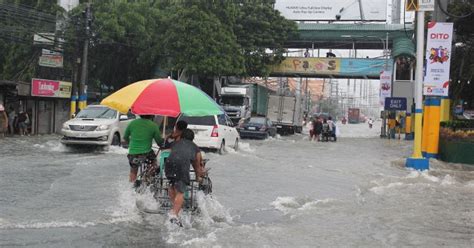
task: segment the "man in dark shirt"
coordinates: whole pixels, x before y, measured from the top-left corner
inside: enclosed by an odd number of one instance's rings
[[[200,150],[197,145],[193,143],[194,133],[191,129],[185,129],[181,136],[177,137],[173,145],[169,156],[165,164],[165,170],[166,176],[170,181],[170,187],[168,191],[173,207],[170,218],[171,222],[179,223],[177,217],[182,207],[184,200],[184,195],[190,182],[190,165],[192,164],[196,174],[196,178],[200,181],[200,179],[203,174],[201,165],[202,161]]]

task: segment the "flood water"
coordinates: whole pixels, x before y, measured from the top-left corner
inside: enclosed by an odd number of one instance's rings
[[[388,140],[377,138],[380,128],[369,129],[365,124],[341,126],[341,138],[336,142],[309,142],[307,135],[301,134],[264,140],[243,140],[238,151],[229,151],[227,155],[207,154],[214,191],[212,197],[199,196],[201,214],[195,216],[183,215],[184,228],[176,228],[168,224],[166,216],[140,213],[135,205],[137,200],[154,205],[151,195],[136,195],[128,182],[128,166],[125,148],[112,148],[108,151],[84,150],[68,150],[59,143],[60,136],[19,137],[0,139],[0,247],[229,247],[474,247],[474,171],[472,167],[447,164],[432,160],[430,172],[413,171],[404,167],[405,158],[411,155],[411,142],[400,140]]]

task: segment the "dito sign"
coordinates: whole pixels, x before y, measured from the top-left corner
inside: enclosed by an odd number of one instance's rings
[[[407,100],[406,98],[396,97],[388,97],[390,98],[385,98],[385,102],[384,109],[387,110],[391,110],[406,111],[407,109]]]
[[[275,9],[279,11],[286,19],[293,20],[336,20],[338,15],[340,20],[378,20],[382,21],[386,20],[387,6],[387,0],[362,0],[358,1],[350,0],[330,0],[332,1],[324,0],[275,0]],[[361,9],[363,12],[363,19],[361,15]],[[358,6],[361,2],[362,6]]]
[[[380,105],[384,105],[385,101],[385,99],[391,97],[392,83],[392,71],[385,71],[384,69],[380,75]]]
[[[72,83],[68,82],[52,80],[40,79],[32,79],[31,92],[31,96],[47,97],[62,98],[70,98],[72,90]]]
[[[448,96],[449,86],[450,67],[452,35],[453,31],[453,23],[430,22],[428,25],[428,34],[426,52],[426,74],[424,78],[423,91],[423,95],[434,96]]]

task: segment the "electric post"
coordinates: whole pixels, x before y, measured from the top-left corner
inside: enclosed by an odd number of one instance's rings
[[[413,168],[419,170],[425,170],[429,169],[429,160],[422,156],[422,129],[423,107],[423,73],[424,51],[424,33],[425,12],[417,10],[416,29],[416,42],[417,40],[416,49],[416,60],[415,83],[415,134],[413,146],[413,153],[411,157],[406,159],[406,167]]]
[[[87,104],[87,86],[88,56],[89,41],[90,31],[91,14],[90,5],[90,1],[86,4],[85,17],[85,30],[86,36],[84,42],[83,52],[82,63],[81,78],[79,90],[80,90],[79,101],[79,109],[81,110],[85,108]]]

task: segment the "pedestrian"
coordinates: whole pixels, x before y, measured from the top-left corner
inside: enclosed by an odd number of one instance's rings
[[[310,118],[309,122],[308,120],[307,126],[309,130],[310,138],[309,136],[309,141],[312,141],[315,135],[314,134],[314,122],[313,118]]]
[[[329,136],[333,138],[335,142],[336,140],[337,142],[336,130],[336,126],[334,121],[333,121],[331,116],[329,116],[327,122],[328,123],[330,132],[329,131]]]
[[[374,122],[372,118],[369,118],[368,122],[369,128],[372,128]]]
[[[395,139],[395,136],[397,123],[396,119],[394,117],[390,117],[388,121],[389,137],[389,139]]]
[[[310,57],[310,53],[308,48],[307,48],[304,54],[304,57],[307,57],[305,58]]]
[[[314,127],[314,135],[316,140],[319,141],[320,141],[320,137],[322,133],[323,128],[323,124],[320,118],[316,118],[315,122],[313,123]]]
[[[180,212],[184,201],[184,194],[187,190],[187,188],[190,183],[190,165],[193,166],[196,176],[198,182],[201,182],[203,174],[202,167],[202,157],[201,152],[197,145],[193,142],[194,136],[194,132],[189,129],[185,129],[182,133],[182,135],[177,137],[173,145],[169,156],[165,163],[165,170],[166,176],[169,181],[170,185],[168,189],[168,194],[173,205],[169,217],[171,222],[181,226],[182,225],[178,218]]]
[[[0,137],[4,137],[6,132],[8,131],[8,119],[7,114],[3,105],[1,103],[0,106]]]
[[[20,132],[20,136],[27,135],[29,136],[28,130],[28,126],[30,122],[30,120],[27,112],[23,111],[20,111],[18,117],[18,125]]]
[[[14,135],[15,131],[15,126],[16,112],[13,107],[14,106],[10,106],[9,108],[8,115],[8,122],[9,130],[11,135]]]

